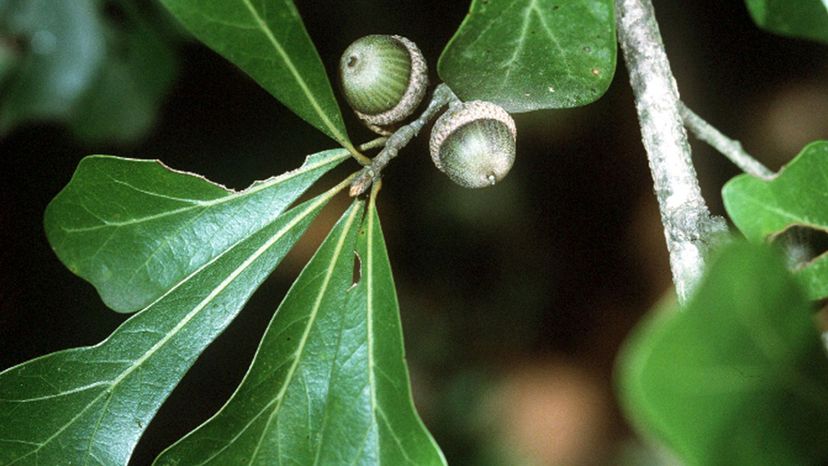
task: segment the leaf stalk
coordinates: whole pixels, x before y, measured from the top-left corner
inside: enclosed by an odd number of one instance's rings
[[[367,166],[371,164],[371,159],[360,152],[360,150],[353,146],[350,142],[346,141],[341,141],[342,144],[345,149],[349,151],[353,158],[359,163],[364,166]]]

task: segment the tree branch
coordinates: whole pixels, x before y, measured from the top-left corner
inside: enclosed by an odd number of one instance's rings
[[[727,137],[690,109],[683,103],[679,101],[679,111],[687,128],[700,140],[707,143],[726,157],[739,168],[747,174],[766,179],[771,178],[774,173],[744,150],[740,142]]]
[[[706,252],[717,233],[727,231],[723,219],[712,217],[703,198],[691,159],[691,154],[686,132],[678,108],[679,96],[650,0],[616,0],[617,27],[619,41],[622,48],[634,95],[643,141],[648,157],[665,233],[673,279],[680,302],[686,301],[703,273]]]

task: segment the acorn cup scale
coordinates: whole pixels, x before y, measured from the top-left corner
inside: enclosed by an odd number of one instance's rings
[[[514,162],[516,149],[516,129],[513,119],[503,108],[493,103],[481,101],[472,101],[451,106],[436,122],[432,130],[430,142],[430,153],[435,166],[456,183],[466,188],[481,188],[494,185],[508,174]]]
[[[358,39],[347,48],[341,57],[339,71],[343,94],[357,116],[372,130],[383,135],[391,134],[393,126],[410,116],[423,99],[428,83],[425,59],[416,45],[406,38],[395,35],[370,35]]]

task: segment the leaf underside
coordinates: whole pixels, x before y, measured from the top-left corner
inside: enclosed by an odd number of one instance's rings
[[[160,455],[155,464],[365,464],[412,465],[445,464],[442,454],[418,418],[412,404],[404,358],[397,300],[377,214],[372,202],[361,229],[359,225],[363,202],[355,201],[308,264],[283,301],[267,330],[248,373],[232,398],[215,416]],[[352,285],[355,247],[361,270],[359,284]]]
[[[818,141],[808,145],[784,168],[772,180],[764,180],[747,175],[740,175],[729,181],[724,187],[722,193],[725,208],[737,228],[752,242],[764,242],[793,227],[806,227],[828,235],[828,141]],[[796,271],[811,298],[816,299],[828,297],[828,254],[823,253]]]
[[[479,99],[497,103],[510,112],[524,112],[541,109],[575,107],[593,102],[603,95],[611,83],[616,63],[616,43],[613,0],[473,0],[469,14],[442,53],[438,65],[438,73],[463,100]]]
[[[300,168],[271,179],[256,183],[244,191],[234,192],[192,174],[172,170],[156,161],[129,159],[106,156],[91,156],[83,159],[70,182],[47,207],[44,222],[48,240],[62,262],[71,270],[94,285],[107,305],[118,312],[130,312],[143,308],[195,270],[273,221],[322,175],[348,157],[346,150],[338,149],[311,155]]]
[[[664,311],[652,316],[634,332],[621,356],[619,370],[621,396],[626,412],[639,427],[663,440],[690,465],[784,465],[825,464],[828,455],[828,384],[828,363],[809,306],[798,285],[769,247],[738,243],[730,246],[713,264],[686,309]]]
[[[347,148],[351,145],[336,101],[324,67],[295,6],[291,0],[160,0],[195,37],[243,70],[265,89],[300,117]]]
[[[207,345],[226,328],[255,290],[290,249],[332,195],[331,191],[290,210],[206,263],[148,307],[126,321],[109,337],[98,345],[61,351],[35,359],[0,373],[0,465],[23,464],[126,464],[138,439],[162,403]]]

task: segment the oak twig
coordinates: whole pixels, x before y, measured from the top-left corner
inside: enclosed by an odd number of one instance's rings
[[[774,173],[744,150],[740,142],[726,136],[690,109],[683,103],[679,101],[679,111],[687,128],[700,140],[705,142],[722,154],[744,172],[754,176],[766,179],[771,178]]]
[[[385,146],[360,173],[351,185],[350,194],[353,197],[361,195],[377,180],[381,177],[381,173],[384,168],[398,153],[405,146],[419,133],[426,124],[438,114],[445,106],[460,101],[446,84],[442,83],[435,88],[431,101],[424,112],[416,119],[410,123],[399,128],[385,141]]]

